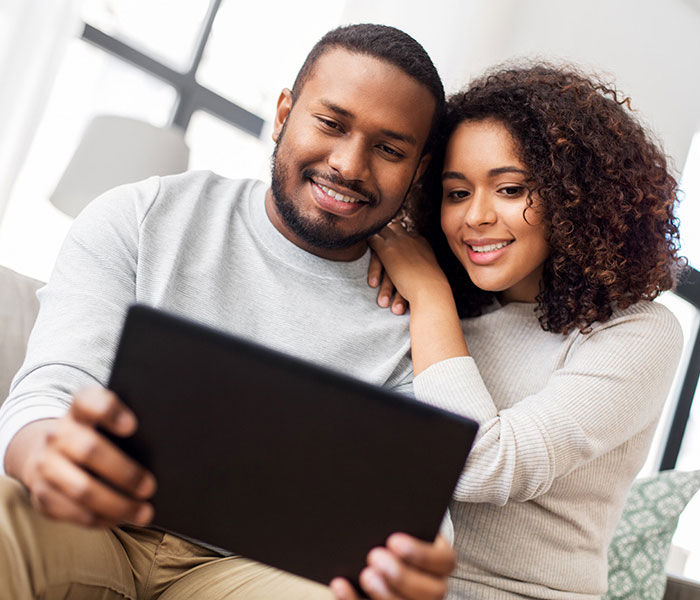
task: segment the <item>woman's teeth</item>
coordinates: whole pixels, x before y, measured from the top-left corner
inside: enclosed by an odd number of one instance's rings
[[[323,191],[324,193],[338,201],[346,203],[361,203],[362,201],[356,198],[351,197],[340,193],[328,187],[321,184],[317,184]]]
[[[494,251],[502,248],[506,246],[512,242],[512,240],[493,244],[482,245],[480,246],[470,245],[471,249],[475,252],[482,253]]]

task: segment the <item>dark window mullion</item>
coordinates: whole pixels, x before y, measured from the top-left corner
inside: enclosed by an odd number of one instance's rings
[[[193,62],[187,74],[174,70],[148,55],[86,23],[81,36],[83,40],[151,75],[173,86],[178,96],[178,101],[171,122],[186,131],[194,110],[204,110],[256,137],[260,136],[265,121],[257,115],[243,108],[197,83],[194,76],[203,52],[212,25],[208,21],[203,28],[197,50],[193,56]],[[213,0],[207,17],[215,15],[221,0]]]
[[[677,402],[661,462],[660,470],[667,470],[675,468],[682,444],[700,377],[700,330],[696,335],[690,357]],[[700,272],[690,266],[682,279],[675,293],[679,296],[693,305],[696,309],[700,311]]]
[[[222,0],[211,0],[207,13],[197,39],[188,70],[186,74],[187,86],[178,90],[178,98],[170,119],[170,124],[178,126],[184,130],[188,127],[194,111],[200,108],[198,99],[201,95],[196,79],[196,73],[198,69],[211,33],[212,27]],[[257,137],[258,133],[247,128],[243,128]]]

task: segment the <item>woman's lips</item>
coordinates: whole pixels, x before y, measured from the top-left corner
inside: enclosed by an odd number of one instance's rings
[[[473,244],[465,243],[470,261],[478,265],[485,265],[493,263],[506,253],[508,249],[514,240],[509,241],[491,242],[487,243]],[[473,249],[478,248],[478,250]]]
[[[354,197],[342,194],[322,184],[319,184],[314,181],[310,180],[310,186],[312,195],[316,203],[324,210],[340,216],[351,216],[359,212],[367,205],[367,201],[362,201]],[[331,195],[331,193],[335,194],[335,197]]]

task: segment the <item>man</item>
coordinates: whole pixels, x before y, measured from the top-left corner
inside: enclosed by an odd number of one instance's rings
[[[178,538],[145,528],[154,512],[147,500],[155,492],[155,480],[96,431],[98,425],[118,435],[129,435],[137,426],[135,418],[113,394],[94,384],[105,385],[126,306],[135,300],[168,309],[317,362],[330,365],[367,380],[405,390],[411,383],[407,322],[376,308],[372,290],[365,285],[368,256],[366,239],[394,216],[427,163],[426,144],[444,98],[442,86],[428,55],[412,38],[393,28],[363,24],[331,31],[312,50],[291,89],[280,94],[275,120],[272,188],[255,181],[229,181],[210,173],[193,173],[116,188],[92,204],[77,220],[65,244],[49,285],[40,293],[41,309],[24,364],[0,413],[0,443],[5,471],[28,488],[32,511],[20,486],[8,479],[0,479],[0,553],[0,577],[16,599],[51,593],[79,597],[159,598],[282,597],[327,597],[329,589],[238,557],[224,557]],[[441,598],[455,557],[442,537],[430,545],[404,535],[394,535],[384,548],[373,549],[359,581],[372,598]],[[335,580],[331,587],[337,598],[355,597],[347,581]]]

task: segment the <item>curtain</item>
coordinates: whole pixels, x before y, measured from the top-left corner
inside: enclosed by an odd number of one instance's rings
[[[12,188],[26,157],[49,96],[54,79],[68,41],[80,32],[79,0],[0,0],[0,97],[0,221],[4,213]]]

